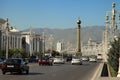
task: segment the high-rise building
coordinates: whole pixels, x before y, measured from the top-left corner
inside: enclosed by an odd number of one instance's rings
[[[64,50],[64,43],[63,43],[59,41],[58,43],[57,41],[57,50],[56,51],[60,52]]]

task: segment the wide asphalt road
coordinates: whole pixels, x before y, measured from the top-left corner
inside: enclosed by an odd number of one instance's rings
[[[29,64],[30,68],[30,72],[27,76],[25,73],[21,74],[13,73],[14,74],[8,73],[7,72],[4,76],[1,72],[0,70],[0,80],[91,80],[91,79],[94,75],[94,74],[100,63],[94,63],[84,62],[83,65],[71,65],[70,63],[60,64],[56,64],[52,66],[40,66],[36,63],[31,63]]]

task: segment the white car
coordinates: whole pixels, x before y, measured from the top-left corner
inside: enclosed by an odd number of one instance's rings
[[[66,61],[62,58],[64,57],[58,56],[54,58],[53,63],[56,64],[64,64],[65,62]]]
[[[72,66],[74,64],[78,64],[82,65],[82,59],[80,57],[76,56],[77,57],[73,57],[71,62]]]
[[[97,57],[91,56],[93,57],[89,57],[89,62],[97,62]]]
[[[97,57],[98,60],[102,60],[102,54],[98,54]]]
[[[82,56],[81,59],[82,57],[82,61],[89,61],[89,58],[86,56]]]

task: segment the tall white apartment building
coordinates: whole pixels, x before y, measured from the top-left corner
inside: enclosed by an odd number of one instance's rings
[[[63,51],[64,47],[64,43],[63,43],[59,41],[58,43],[57,41],[57,50],[55,50],[59,52]]]

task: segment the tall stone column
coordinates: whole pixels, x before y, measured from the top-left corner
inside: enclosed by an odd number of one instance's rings
[[[78,19],[77,24],[78,25],[77,32],[77,55],[81,55],[80,56],[82,55],[81,50],[81,24],[80,26],[81,22],[80,19]]]

